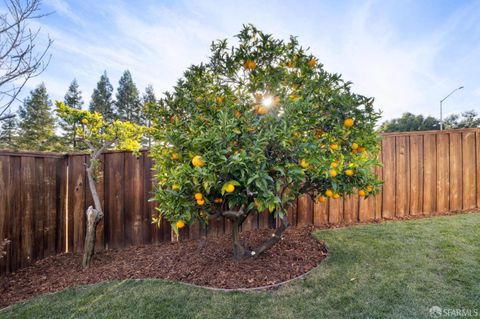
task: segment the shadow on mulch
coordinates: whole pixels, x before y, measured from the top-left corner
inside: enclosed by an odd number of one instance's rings
[[[231,236],[227,235],[200,240],[132,247],[119,250],[108,250],[98,252],[91,267],[85,270],[81,270],[81,254],[64,254],[43,259],[28,267],[0,279],[0,308],[43,294],[57,291],[74,286],[114,280],[156,278],[183,282],[203,286],[222,288],[252,288],[275,284],[300,276],[315,267],[327,255],[324,246],[311,236],[312,227],[298,228],[289,227],[285,232],[282,240],[270,250],[254,259],[248,259],[237,261],[232,258]],[[248,239],[248,244],[254,246],[272,234],[272,229],[241,233],[242,239]]]

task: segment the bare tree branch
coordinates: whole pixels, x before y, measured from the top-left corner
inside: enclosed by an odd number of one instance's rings
[[[49,14],[40,14],[40,8],[41,0],[4,0],[5,5],[7,12],[0,15],[0,120],[5,119],[2,115],[4,115],[14,101],[18,100],[18,96],[28,80],[41,74],[49,64],[51,56],[46,55],[53,41],[49,37],[47,42],[43,48],[37,49],[36,43],[38,39],[41,29],[32,30],[28,27],[30,20],[39,19]]]

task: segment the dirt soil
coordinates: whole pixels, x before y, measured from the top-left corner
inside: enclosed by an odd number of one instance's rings
[[[294,278],[307,272],[316,266],[327,255],[326,248],[311,236],[312,227],[298,228],[289,227],[285,232],[281,241],[271,249],[254,259],[250,258],[238,261],[233,259],[230,235],[206,239],[126,248],[121,250],[109,250],[98,252],[91,267],[85,270],[81,269],[81,254],[64,254],[46,258],[37,262],[33,265],[6,276],[0,279],[0,308],[43,294],[57,291],[74,286],[114,280],[156,278],[179,281],[204,286],[223,288],[252,288],[275,284]],[[247,247],[254,246],[269,237],[274,230],[269,229],[241,233]]]

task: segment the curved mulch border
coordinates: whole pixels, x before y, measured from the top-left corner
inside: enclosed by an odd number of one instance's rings
[[[220,291],[250,291],[274,289],[287,283],[304,277],[327,256],[326,246],[311,236],[314,227],[288,228],[282,240],[270,250],[254,259],[234,260],[231,254],[231,240],[229,234],[203,240],[134,247],[130,247],[122,250],[111,250],[98,252],[91,268],[84,270],[80,268],[81,254],[66,254],[49,257],[6,277],[0,285],[0,308],[43,294],[57,291],[73,286],[93,284],[106,281],[132,279],[162,279],[179,282],[196,287]],[[270,229],[242,233],[242,239],[253,247],[272,234]]]

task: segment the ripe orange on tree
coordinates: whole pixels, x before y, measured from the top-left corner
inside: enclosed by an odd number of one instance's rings
[[[352,118],[348,118],[344,120],[344,126],[347,128],[349,128],[353,126],[354,124],[354,120]]]

